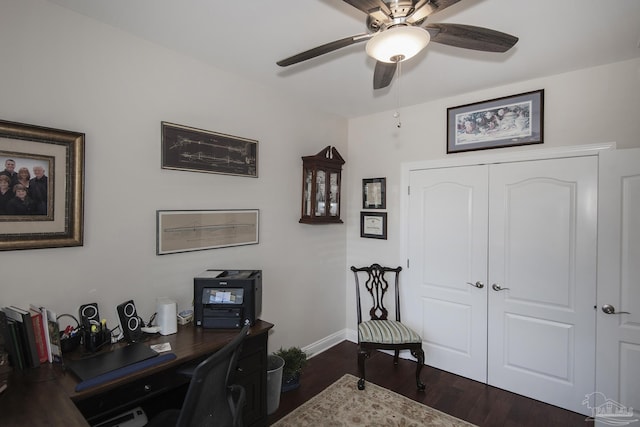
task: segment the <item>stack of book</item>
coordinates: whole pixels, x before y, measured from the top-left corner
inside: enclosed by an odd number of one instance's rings
[[[8,349],[7,345],[5,341],[6,331],[6,324],[7,326],[6,316],[4,312],[0,311],[0,395],[7,387],[8,378],[13,368],[10,365]]]
[[[0,338],[3,342],[4,350],[7,354],[11,366],[17,370],[39,367],[41,363],[61,361],[61,355],[59,329],[55,313],[45,308],[32,306],[28,310],[13,306],[3,307],[0,317]]]

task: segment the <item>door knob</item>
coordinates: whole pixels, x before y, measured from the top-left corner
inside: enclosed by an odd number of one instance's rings
[[[616,312],[615,307],[609,304],[604,304],[602,307],[602,311],[607,314],[631,314],[631,313],[626,311]]]
[[[492,285],[492,289],[495,291],[498,291],[509,290],[509,288],[502,288],[499,284],[495,283]]]
[[[474,283],[469,282],[465,282],[468,284],[477,288],[481,289],[485,286],[484,285],[482,282],[478,281]]]

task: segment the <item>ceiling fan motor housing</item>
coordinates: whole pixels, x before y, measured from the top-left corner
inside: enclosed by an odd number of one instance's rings
[[[412,13],[415,9],[413,1],[407,0],[402,1],[397,1],[384,4],[388,6],[384,8],[380,7],[368,11],[367,22],[367,28],[372,32],[377,32],[396,25],[408,25],[406,22],[406,17]]]

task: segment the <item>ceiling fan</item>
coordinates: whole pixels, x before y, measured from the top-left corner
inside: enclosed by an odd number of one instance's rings
[[[508,34],[486,28],[460,24],[436,23],[423,25],[429,16],[456,3],[461,0],[394,0],[387,2],[380,0],[342,0],[367,14],[366,24],[368,32],[340,39],[308,50],[279,61],[277,65],[284,67],[305,61],[360,42],[367,41],[366,48],[367,54],[376,60],[373,83],[374,89],[380,89],[386,87],[391,83],[399,63],[409,59],[425,48],[430,41],[456,47],[489,52],[505,52],[515,45],[519,38]]]

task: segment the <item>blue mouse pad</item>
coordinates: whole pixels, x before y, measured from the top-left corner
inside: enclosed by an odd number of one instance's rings
[[[132,343],[124,347],[121,347],[111,351],[98,354],[84,359],[65,361],[66,367],[70,370],[82,381],[84,381],[138,362],[158,356],[157,352],[151,349],[148,345],[140,343]]]

